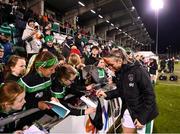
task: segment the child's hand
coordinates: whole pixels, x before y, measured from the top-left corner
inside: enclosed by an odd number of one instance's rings
[[[38,104],[38,108],[41,110],[47,110],[51,109],[51,107],[43,101],[39,101]]]
[[[56,98],[54,97],[53,97],[51,97],[51,101],[58,102],[60,101]]]

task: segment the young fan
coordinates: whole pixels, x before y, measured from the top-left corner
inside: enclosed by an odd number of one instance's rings
[[[6,118],[7,117],[22,109],[25,103],[26,103],[25,98],[25,90],[15,82],[11,81],[1,85],[0,90],[0,119]],[[9,124],[8,124],[4,126],[0,126],[0,133],[8,133],[12,132],[16,130],[16,125],[18,124],[14,122]]]
[[[67,104],[66,96],[69,94],[71,94],[75,95],[74,99],[78,97],[80,97],[84,95],[84,93],[79,91],[78,89],[74,88],[73,84],[77,85],[74,83],[77,76],[77,71],[70,65],[66,65],[68,64],[64,65],[63,65],[57,68],[55,78],[55,80],[53,80],[51,91],[53,96],[58,99],[60,100],[60,102],[70,109],[71,113],[69,114],[76,115],[80,115],[89,114],[95,112],[95,108],[91,108],[91,107],[84,110],[80,110],[73,108],[69,107]]]
[[[16,55],[12,55],[8,61],[6,67],[5,65],[5,69],[4,73],[5,71],[5,75],[4,78],[5,76],[5,81],[14,80],[12,81],[17,81],[25,74],[26,66],[26,62],[24,57],[21,57]]]
[[[52,83],[51,80],[51,76],[54,72],[55,74],[55,69],[57,65],[58,61],[57,59],[52,53],[48,52],[44,51],[46,52],[42,52],[37,55],[31,69],[30,69],[29,73],[18,81],[18,82],[21,86],[25,88],[27,94],[26,97],[26,102],[27,100],[26,107],[27,109],[37,107],[41,109],[42,110],[49,109],[48,105],[45,103],[43,102],[51,100],[51,98],[50,87]]]

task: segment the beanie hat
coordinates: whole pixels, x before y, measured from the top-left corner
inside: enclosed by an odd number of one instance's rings
[[[11,36],[12,33],[11,28],[7,23],[5,23],[1,25],[0,28],[0,34],[3,36]]]
[[[81,51],[80,53],[79,49],[73,49],[75,48],[71,49],[70,54],[72,53],[79,54],[77,55],[81,56]]]
[[[50,41],[53,42],[54,39],[53,36],[49,35],[45,37],[45,41],[46,43]]]

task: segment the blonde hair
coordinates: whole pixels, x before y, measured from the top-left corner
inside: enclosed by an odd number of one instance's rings
[[[72,49],[76,49],[78,48],[74,45],[70,48]]]
[[[71,54],[70,55],[68,60],[68,64],[73,65],[71,66],[75,67],[81,63],[81,59],[79,55],[74,53],[73,53]]]

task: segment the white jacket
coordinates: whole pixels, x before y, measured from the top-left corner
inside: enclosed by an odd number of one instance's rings
[[[24,40],[26,44],[26,50],[27,54],[33,54],[38,53],[41,47],[42,47],[42,43],[39,43],[39,39],[38,41],[35,37],[35,33],[33,36],[33,34],[35,30],[32,28],[27,24],[26,27],[27,28],[23,31],[22,40]]]

